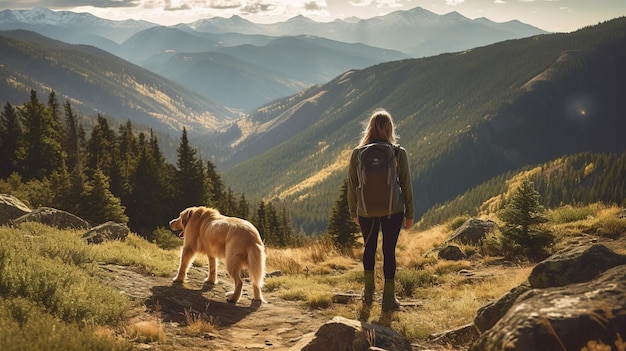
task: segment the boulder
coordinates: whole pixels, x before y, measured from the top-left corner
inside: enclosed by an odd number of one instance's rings
[[[443,345],[454,345],[458,347],[460,345],[468,345],[473,342],[478,338],[479,334],[478,330],[474,324],[468,324],[452,330],[446,331],[439,333],[433,334],[428,337],[429,340],[435,343]]]
[[[88,222],[70,213],[57,209],[46,207],[41,207],[37,209],[20,217],[19,217],[12,221],[13,224],[18,224],[26,222],[36,222],[61,229],[71,228],[72,229],[88,229],[91,227]]]
[[[453,233],[447,242],[455,241],[464,244],[474,245],[480,243],[486,236],[489,232],[497,228],[497,224],[490,220],[482,220],[475,218],[470,218]]]
[[[458,246],[452,245],[448,245],[439,251],[438,256],[438,258],[448,260],[454,261],[458,261],[464,259],[465,257],[464,253],[462,251]]]
[[[605,246],[601,244],[595,244],[590,246],[583,246],[561,250],[535,266],[532,271],[528,280],[532,288],[542,288],[564,286],[568,284],[584,282],[591,280],[607,269],[616,266],[626,264],[626,256],[615,253]]]
[[[391,329],[382,326],[354,320],[347,319],[343,317],[337,316],[320,327],[317,332],[304,335],[301,340],[294,345],[288,350],[316,351],[337,350],[396,350],[400,351],[404,350],[411,351],[411,346],[410,341]]]
[[[519,297],[518,301],[495,326],[483,334],[471,347],[470,351],[513,350],[540,350],[551,351],[591,349],[618,349],[626,335],[626,265],[621,265],[607,270],[594,279],[588,282],[572,284],[564,286],[530,290]]]
[[[494,326],[509,310],[520,296],[530,290],[532,289],[529,284],[521,284],[511,290],[501,298],[482,307],[478,311],[473,323],[481,333],[486,331]]]
[[[33,211],[25,205],[22,201],[12,195],[4,194],[0,194],[0,225],[8,224],[13,220],[26,214]]]
[[[130,232],[129,228],[126,225],[109,221],[93,228],[88,231],[82,235],[82,238],[86,239],[87,243],[92,244],[99,244],[108,241],[119,240],[124,241]]]

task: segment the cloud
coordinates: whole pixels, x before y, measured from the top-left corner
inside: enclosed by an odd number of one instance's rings
[[[240,13],[243,15],[253,15],[257,14],[262,15],[293,16],[299,14],[312,15],[310,14],[323,15],[327,15],[327,5],[326,0],[298,0],[294,1],[274,0],[250,0],[240,7]]]
[[[130,7],[136,7],[140,6],[141,2],[140,0],[90,0],[84,5],[88,6],[99,7],[103,8]],[[67,1],[73,5],[70,6],[77,6],[75,1]]]
[[[275,10],[277,6],[274,1],[248,1],[245,5],[241,7],[240,12],[245,15],[250,14],[257,14],[271,11]]]
[[[446,0],[446,5],[457,5],[461,4],[465,2],[465,0]]]
[[[10,1],[0,0],[0,8],[12,8],[17,9],[24,8],[43,7],[53,9],[69,9],[81,6],[99,8],[116,8],[139,7],[141,4],[141,0],[18,0]]]
[[[373,1],[374,0],[352,0],[348,1],[350,5],[357,7],[366,7],[371,5]]]
[[[347,2],[354,7],[368,7],[375,3],[376,8],[394,8],[404,6],[397,0],[351,0]]]
[[[232,9],[241,7],[242,5],[241,1],[235,0],[211,0],[208,5],[207,7],[220,10],[225,9]]]
[[[191,8],[190,4],[184,3],[180,3],[176,5],[173,5],[171,0],[164,0],[164,4],[163,9],[166,11],[181,11],[190,10]]]
[[[376,6],[379,8],[393,8],[402,7],[403,5],[396,0],[376,0]]]
[[[306,1],[304,4],[304,9],[307,11],[321,11],[326,10],[327,6],[325,2],[326,1]]]

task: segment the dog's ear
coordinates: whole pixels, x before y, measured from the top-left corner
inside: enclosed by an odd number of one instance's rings
[[[191,208],[187,208],[189,209],[184,210],[182,214],[181,215],[181,219],[183,227],[186,226],[187,223],[190,219],[193,214],[194,210]]]

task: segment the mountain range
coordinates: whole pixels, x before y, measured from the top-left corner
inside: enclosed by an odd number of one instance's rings
[[[225,122],[239,118],[240,114],[227,108],[205,96],[119,58],[105,51],[89,46],[63,43],[29,31],[16,30],[0,32],[0,100],[19,105],[27,100],[31,89],[39,92],[44,101],[51,90],[55,90],[57,96],[61,102],[70,101],[77,111],[93,116],[97,114],[124,120],[130,120],[137,124],[149,126],[158,131],[170,133],[174,130],[180,130],[185,127],[195,134],[202,134],[215,129]]]
[[[384,107],[394,116],[402,145],[409,151],[418,218],[430,208],[446,202],[498,175],[529,165],[547,162],[563,155],[584,152],[624,152],[626,143],[621,135],[624,128],[622,100],[626,82],[626,19],[620,18],[571,33],[543,34],[420,58],[404,58],[346,70],[325,82],[314,84],[286,97],[276,99],[245,114],[136,64],[91,46],[64,43],[27,31],[0,31],[0,100],[18,104],[27,100],[31,87],[45,94],[53,88],[59,97],[92,114],[100,113],[177,134],[184,125],[190,132],[192,142],[204,156],[215,161],[229,187],[251,199],[277,199],[287,204],[296,225],[307,233],[323,231],[340,185],[345,176],[349,154],[357,141],[364,121],[375,108]],[[154,69],[171,60],[180,62],[169,67],[175,75],[184,76],[186,57],[232,64],[232,74],[251,62],[239,65],[234,58],[252,46],[256,54],[273,45],[318,45],[333,49],[340,41],[295,34],[285,37],[250,32],[246,33],[216,33],[237,45],[217,45],[211,50],[195,52],[162,52],[142,59]],[[152,31],[175,34],[190,33],[200,43],[214,34],[185,29],[183,25],[167,28],[152,26],[129,34],[123,42],[132,43],[134,35],[148,35]],[[249,80],[263,65],[260,59],[246,75]],[[343,56],[355,48],[346,44],[340,51]],[[377,53],[379,48],[370,46],[365,48]],[[215,80],[224,86],[224,78]],[[291,22],[306,20],[298,17]]]
[[[87,13],[57,12],[42,8],[27,10],[7,10],[0,12],[0,30],[26,29],[67,43],[92,45],[159,74],[209,97],[230,108],[249,111],[273,100],[294,94],[306,87],[325,82],[350,69],[361,69],[383,62],[463,50],[504,40],[545,33],[539,29],[516,21],[496,23],[484,18],[471,20],[456,13],[441,16],[418,7],[408,11],[398,11],[385,16],[361,20],[351,19],[322,23],[300,16],[276,24],[259,24],[250,22],[240,17],[204,19],[193,23],[164,27],[143,21],[108,21]]]
[[[566,34],[552,34],[502,42],[458,53],[383,63],[366,69],[349,71],[325,84],[312,87],[290,97],[276,101],[238,120],[242,134],[230,130],[230,135],[245,135],[230,141],[234,151],[223,177],[229,185],[251,198],[277,199],[288,204],[294,218],[307,232],[324,230],[330,208],[337,197],[339,187],[347,174],[347,165],[352,148],[357,144],[363,124],[375,108],[384,107],[394,116],[401,143],[408,151],[411,166],[417,218],[430,208],[441,204],[494,177],[527,166],[546,162],[565,155],[583,152],[625,152],[626,142],[622,135],[626,124],[623,111],[623,95],[626,85],[626,18],[621,18]]]

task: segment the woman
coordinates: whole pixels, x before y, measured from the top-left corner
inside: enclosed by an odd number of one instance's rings
[[[373,302],[373,296],[375,288],[375,282],[374,270],[379,231],[382,229],[382,246],[384,258],[383,267],[385,281],[383,289],[382,309],[386,312],[399,309],[400,305],[394,294],[395,286],[396,260],[395,250],[400,230],[403,224],[408,230],[413,224],[414,220],[411,179],[407,154],[405,149],[396,144],[395,127],[391,116],[386,110],[376,110],[371,116],[363,132],[362,137],[357,147],[353,150],[349,167],[348,201],[351,216],[356,224],[360,227],[364,240],[364,250],[362,259],[364,271],[364,289],[363,302],[369,305]],[[361,201],[357,201],[357,189],[359,185],[359,153],[362,147],[375,142],[383,142],[391,144],[397,149],[396,157],[398,181],[402,192],[403,204],[392,211],[391,215],[378,217],[368,216],[362,207]]]

